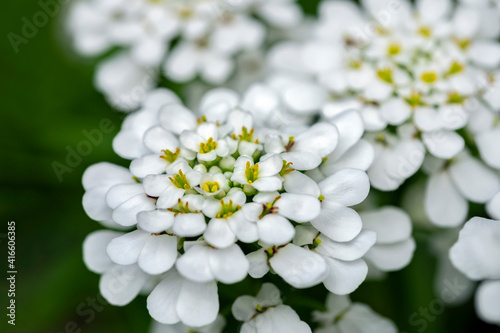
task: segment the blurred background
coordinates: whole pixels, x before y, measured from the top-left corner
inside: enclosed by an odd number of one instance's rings
[[[68,4],[62,0],[56,14],[44,24],[31,31],[30,38],[16,39],[15,46],[11,43],[15,35],[22,36],[26,18],[29,22],[42,8],[38,1],[18,0],[3,4],[9,8],[1,11],[0,24],[2,28],[0,87],[2,116],[7,116],[0,123],[2,138],[1,142],[0,237],[1,279],[0,283],[1,315],[0,332],[46,333],[77,332],[147,332],[151,321],[145,305],[146,297],[141,295],[128,306],[120,307],[99,304],[93,312],[89,302],[99,297],[98,290],[99,276],[88,271],[82,262],[82,242],[87,234],[102,227],[85,215],[81,204],[83,189],[81,183],[82,174],[89,165],[102,161],[107,161],[127,166],[128,162],[116,156],[111,149],[112,138],[118,131],[124,115],[111,109],[92,85],[93,70],[98,59],[91,60],[78,58],[67,43],[63,23]],[[365,282],[352,296],[353,300],[366,302],[377,312],[395,321],[401,332],[499,332],[498,328],[483,323],[475,316],[472,299],[462,305],[429,312],[429,307],[436,306],[439,296],[434,293],[434,281],[437,262],[430,252],[426,231],[416,228],[417,250],[412,263],[402,271],[390,274],[383,281]],[[6,282],[7,260],[7,221],[16,221],[17,276],[16,297],[16,326],[7,325],[6,311],[8,286]],[[319,287],[308,291],[285,290],[285,301],[296,308],[303,319],[307,319],[312,308],[321,308],[325,295],[325,288]],[[221,302],[239,295],[258,291],[251,281],[221,288]],[[103,134],[102,139],[83,147],[88,139],[84,133],[100,128],[104,122],[111,122],[110,132]],[[398,192],[381,197],[384,203],[399,204],[400,198]],[[318,0],[302,0],[307,13],[314,14]],[[314,304],[304,303],[300,295],[316,293],[318,302]],[[86,156],[70,157],[72,151],[87,148]],[[226,332],[237,332],[237,322],[229,322]],[[179,91],[178,87],[163,81],[163,85]]]

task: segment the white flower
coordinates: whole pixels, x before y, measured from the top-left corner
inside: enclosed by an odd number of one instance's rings
[[[136,297],[147,282],[149,276],[135,264],[125,266],[114,264],[106,252],[106,248],[113,239],[123,234],[106,230],[99,230],[88,235],[85,240],[83,246],[84,261],[88,268],[94,272],[102,274],[99,284],[100,291],[104,298],[111,304],[121,306],[128,304]]]
[[[214,248],[205,243],[201,242],[189,246],[184,254],[179,259],[176,263],[176,267],[179,273],[190,280],[197,282],[207,282],[215,280],[220,281],[226,284],[236,283],[242,280],[246,277],[249,267],[249,263],[240,247],[235,244],[223,249]]]
[[[262,158],[259,163],[254,163],[253,159],[247,156],[240,156],[235,162],[233,174],[231,178],[231,181],[250,186],[259,191],[265,191],[270,192],[279,190],[283,187],[281,176],[280,178],[279,173],[282,169],[283,165],[283,160],[281,156],[277,154],[273,154]]]
[[[311,330],[305,322],[301,321],[299,317],[291,307],[282,304],[280,297],[280,292],[272,283],[264,283],[261,289],[255,298],[250,296],[241,296],[236,299],[232,306],[232,312],[234,317],[238,320],[244,322],[240,332],[244,333],[263,333],[267,332],[286,333],[290,332],[303,333],[311,332]]]
[[[450,250],[450,258],[454,266],[472,280],[486,280],[481,283],[476,293],[475,303],[477,312],[481,319],[490,323],[500,325],[500,314],[498,310],[500,306],[499,302],[500,298],[500,267],[497,261],[500,255],[500,221],[491,220],[475,217],[468,221],[464,226],[460,233],[458,241],[454,244]]]
[[[127,53],[119,53],[99,64],[94,79],[94,84],[99,91],[104,94],[109,104],[120,110],[129,111],[136,109],[147,92],[156,87],[156,79],[157,73],[152,69],[136,64]]]
[[[377,240],[375,244],[367,253],[364,258],[374,265],[376,269],[383,271],[393,271],[401,269],[409,264],[412,258],[416,246],[415,241],[411,236],[412,228],[412,224],[410,218],[406,212],[399,208],[391,206],[386,206],[379,209],[371,211],[364,211],[360,213],[364,228],[376,232],[377,236]]]
[[[200,184],[202,175],[198,171],[194,170],[184,161],[178,161],[170,168],[173,172],[172,174],[160,175],[149,175],[144,178],[144,190],[147,195],[151,197],[157,198],[156,206],[159,208],[167,209],[178,203],[178,200],[182,198],[187,191],[193,191],[192,189]]]
[[[396,333],[397,329],[393,322],[377,314],[367,305],[360,303],[351,303],[349,296],[340,296],[328,294],[326,302],[327,312],[321,312],[317,311],[313,312],[314,320],[320,323],[322,327],[315,330],[314,333],[343,332],[356,332],[365,333],[369,332],[392,333]]]
[[[197,153],[197,157],[200,161],[209,162],[214,161],[218,156],[223,157],[229,155],[229,146],[227,140],[223,139],[219,140],[218,127],[213,123],[203,123],[198,126],[195,131],[183,131],[180,136],[180,140],[183,146],[192,151]]]
[[[268,152],[275,153],[280,153],[285,161],[292,163],[294,169],[299,170],[310,170],[316,168],[321,164],[323,158],[330,154],[336,147],[338,140],[338,131],[334,125],[326,123],[318,123],[296,137],[290,136],[286,140],[281,136],[272,136],[267,139],[265,147]]]
[[[185,279],[174,270],[170,270],[165,277],[154,289],[148,297],[147,302],[147,307],[151,316],[160,323],[167,324],[174,324],[181,322],[185,325],[193,327],[198,327],[208,325],[216,320],[219,309],[219,304],[217,292],[217,286],[215,281],[200,283],[195,282]]]
[[[437,161],[436,165],[433,169],[427,183],[425,199],[425,208],[428,216],[431,221],[438,226],[449,227],[457,226],[464,222],[467,216],[468,210],[468,201],[479,203],[487,203],[500,189],[500,177],[478,160],[468,154],[464,153],[455,159],[448,162],[442,161]]]
[[[149,331],[151,333],[222,333],[223,328],[226,324],[226,320],[223,316],[219,315],[216,320],[212,323],[208,325],[200,327],[189,327],[181,323],[173,324],[162,324],[154,320]]]

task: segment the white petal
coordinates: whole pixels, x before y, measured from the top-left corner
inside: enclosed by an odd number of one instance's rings
[[[118,206],[114,211],[112,216],[114,221],[123,226],[131,226],[137,224],[137,214],[142,211],[146,211],[155,209],[155,200],[147,197],[146,195],[141,194],[132,198]]]
[[[488,203],[486,207],[486,209],[489,215],[493,218],[497,220],[500,220],[500,192],[498,192]]]
[[[283,183],[281,179],[277,176],[272,176],[270,177],[261,177],[251,184],[256,190],[260,191],[269,192],[274,191],[281,190]]]
[[[151,235],[148,233],[140,230],[136,230],[114,239],[108,244],[107,248],[107,252],[110,258],[116,263],[122,265],[129,265],[135,263],[138,259],[141,252],[148,239]]]
[[[476,143],[478,147],[481,157],[485,162],[485,163],[494,168],[500,169],[500,149],[498,149],[498,142],[500,142],[500,127],[494,130],[481,133],[476,137]]]
[[[500,63],[500,46],[498,43],[491,41],[475,41],[472,45],[469,51],[469,54],[473,62],[479,65],[488,69],[493,69],[497,67]]]
[[[465,141],[460,135],[455,132],[449,131],[437,131],[433,132],[428,132],[422,133],[422,139],[427,148],[431,154],[439,158],[446,159],[450,159],[455,156],[463,150],[465,145]]]
[[[337,145],[339,138],[339,133],[337,129],[334,125],[327,123],[317,123],[305,132],[295,138],[295,142],[292,148],[292,151],[298,151],[313,152],[317,154],[321,157],[325,157],[333,151]]]
[[[296,171],[292,171],[290,174],[285,175],[284,186],[285,191],[289,193],[301,194],[305,194],[314,197],[319,197],[320,193],[319,187],[315,181],[301,172]]]
[[[256,223],[259,232],[259,236],[260,240],[267,244],[274,245],[282,245],[287,243],[291,241],[295,235],[295,231],[292,224],[285,218],[279,215],[270,214],[267,215]]]
[[[352,206],[360,203],[367,197],[370,187],[369,180],[367,174],[363,171],[355,169],[344,169],[337,172],[319,183],[319,186],[321,193],[325,198],[325,200],[332,201],[347,206]]]
[[[297,170],[310,170],[315,168],[319,166],[322,162],[322,158],[318,154],[305,151],[295,152],[285,152],[281,154],[282,158],[286,161],[292,163],[292,167]]]
[[[209,223],[205,232],[204,236],[207,242],[212,245],[219,248],[223,248],[231,246],[236,240],[236,238],[228,223],[225,219],[221,219],[213,218]]]
[[[165,277],[153,290],[147,298],[147,308],[152,318],[161,323],[168,324],[173,324],[180,321],[176,308],[179,296],[183,283],[183,279],[175,270],[171,270]]]
[[[380,112],[382,116],[389,124],[394,125],[399,125],[406,121],[410,117],[411,113],[411,109],[409,105],[403,100],[399,98],[393,98],[383,103],[380,107]]]
[[[82,200],[82,204],[86,214],[92,219],[98,221],[110,221],[114,223],[112,220],[112,209],[107,205],[105,197],[108,190],[108,186],[98,186],[90,189],[86,191],[84,195]]]
[[[137,214],[138,227],[145,231],[152,233],[157,233],[168,230],[173,224],[174,222],[174,213],[164,210],[151,210],[149,211],[142,211]]]
[[[363,120],[358,112],[354,110],[348,110],[334,117],[330,120],[336,127],[339,133],[338,143],[332,155],[328,156],[329,159],[336,160],[341,156],[359,140],[362,136],[364,132]]]
[[[279,214],[299,223],[309,221],[315,218],[319,215],[321,209],[320,205],[320,201],[316,198],[308,195],[304,195],[288,193],[283,193],[280,199],[276,202],[275,207],[279,207]]]
[[[319,238],[321,242],[316,249],[319,254],[344,261],[352,261],[361,258],[375,243],[377,237],[376,233],[369,230],[362,230],[359,235],[349,242],[336,242],[321,234]]]
[[[248,295],[244,295],[237,298],[232,305],[231,310],[233,315],[237,320],[242,321],[248,321],[255,315],[257,306],[259,305],[256,298],[252,297]]]
[[[174,186],[169,186],[166,190],[162,192],[156,203],[157,208],[166,209],[170,208],[176,204],[177,204],[179,199],[182,198],[185,193],[185,190]]]
[[[178,147],[179,143],[176,137],[170,132],[165,130],[160,126],[155,126],[148,130],[144,135],[143,141],[145,146],[153,152],[157,154],[161,154],[162,150],[169,150],[174,153],[177,147]]]
[[[450,258],[454,266],[469,278],[474,280],[487,279],[500,279],[500,265],[498,265],[498,259],[500,255],[500,223],[497,221],[476,217],[466,223],[460,232],[458,241],[454,244],[450,250]]]
[[[179,295],[177,305],[177,312],[183,323],[188,326],[197,327],[207,325],[213,322],[217,317],[219,310],[219,303],[218,299],[217,286],[215,282],[201,283],[197,283],[185,280]]]
[[[273,154],[266,158],[262,158],[260,162],[258,163],[259,165],[259,177],[267,177],[272,176],[278,174],[281,170],[283,166],[283,160],[280,155],[276,154]]]
[[[387,333],[397,333],[398,331],[393,322],[375,313],[371,308],[364,304],[358,303],[354,303],[339,323],[339,330],[342,332],[350,332],[369,333],[373,331]]]
[[[192,214],[180,214],[175,218],[175,222],[172,229],[174,233],[180,236],[185,237],[192,237],[200,235],[205,231],[206,227],[206,223],[203,214],[199,213],[194,213]]]
[[[322,164],[319,168],[325,175],[329,176],[342,169],[349,168],[359,169],[365,171],[370,167],[374,159],[374,154],[375,154],[373,146],[369,142],[365,140],[361,140],[358,142],[348,150],[338,159],[331,158],[332,155],[328,156],[328,160]],[[333,154],[335,155],[338,149],[336,149]]]
[[[211,251],[209,247],[201,245],[197,245],[190,248],[178,259],[176,263],[176,267],[179,273],[186,278],[193,281],[202,283],[211,281],[215,279],[214,275],[210,267],[209,257]]]
[[[145,177],[143,181],[143,185],[145,193],[150,196],[155,197],[159,197],[166,188],[172,186],[172,183],[168,175],[156,175],[152,174]]]
[[[498,310],[500,307],[500,281],[496,280],[497,281],[486,281],[481,284],[478,289],[476,293],[475,302],[476,310],[480,318],[485,321],[489,323],[496,324],[500,324],[500,314]]]
[[[114,209],[126,201],[137,195],[141,194],[145,194],[142,184],[134,183],[136,184],[121,184],[115,185],[110,188],[106,194],[106,202],[108,206]]]
[[[322,233],[335,241],[343,242],[352,240],[359,234],[362,228],[362,222],[360,217],[357,212],[352,209],[328,200],[326,200],[321,203],[321,213],[317,218],[311,221],[311,224]]]
[[[137,265],[130,265],[126,266],[116,265],[110,270],[109,270],[102,275],[99,282],[99,289],[104,298],[112,305],[121,306],[128,304],[137,296],[149,276],[141,270]]]
[[[323,283],[328,290],[333,293],[339,295],[345,295],[350,293],[357,289],[360,284],[365,280],[368,269],[364,260],[360,259],[353,261],[343,261],[326,257],[325,259],[327,266],[328,274],[323,281]]]
[[[363,222],[364,228],[376,232],[377,236],[377,244],[385,243],[384,244],[397,242],[406,240],[411,236],[412,230],[412,226],[411,219],[405,211],[397,207],[390,206],[386,206],[378,210],[361,212],[360,216]]]
[[[365,258],[369,260],[379,269],[385,271],[393,271],[401,269],[409,264],[413,256],[416,245],[414,239],[410,238],[402,242],[390,244],[377,244],[371,248],[366,255]]]
[[[138,261],[139,267],[149,274],[154,275],[163,273],[169,270],[174,264],[177,258],[177,237],[164,234],[160,235],[154,235],[150,236],[143,248]]]
[[[102,162],[97,164],[92,165],[86,169],[82,177],[82,183],[85,190],[88,190],[94,187],[107,185],[109,187],[116,184],[121,183],[133,182],[130,172],[126,168],[106,162]]]
[[[197,123],[195,115],[188,109],[182,105],[175,103],[165,105],[159,110],[158,118],[163,128],[173,133],[178,134],[182,133],[185,130],[192,130],[196,127]]]
[[[287,283],[296,288],[307,288],[318,284],[323,278],[326,273],[327,269],[325,261],[320,255],[292,244],[289,244],[279,250],[269,261],[271,266],[277,274],[281,276]]]
[[[476,159],[471,157],[465,157],[467,158],[460,159],[451,165],[449,169],[450,175],[461,194],[471,201],[479,203],[485,203],[493,197],[500,189],[500,179],[494,172]]]
[[[439,226],[448,227],[457,226],[465,221],[468,211],[468,202],[463,197],[455,186],[451,181],[450,176],[445,172],[432,175],[431,176],[428,181],[426,190],[425,201],[425,206],[428,217],[433,223]]]
[[[173,50],[168,57],[164,67],[165,76],[176,82],[185,82],[194,79],[199,65],[199,60],[193,46],[186,44],[180,44]]]
[[[309,83],[303,83],[291,87],[284,92],[283,98],[285,102],[292,110],[292,112],[303,114],[308,114],[315,111],[320,109],[323,103],[327,101],[327,93],[324,88],[319,85]]]
[[[133,175],[137,177],[142,179],[148,175],[153,174],[153,175],[162,173],[166,170],[168,162],[163,159],[158,155],[154,154],[150,154],[133,160],[130,165],[130,170]]]
[[[217,280],[227,284],[235,283],[243,280],[247,275],[250,265],[245,255],[239,246],[234,244],[226,249],[211,250],[209,257],[209,263],[212,273]]]
[[[113,265],[113,263],[107,254],[106,249],[111,240],[117,237],[122,235],[122,233],[117,232],[109,230],[99,230],[94,232],[93,232],[86,237],[83,243],[83,259],[85,264],[90,271],[97,273],[103,273]]]
[[[269,267],[267,262],[268,258],[266,253],[263,249],[253,252],[246,255],[250,265],[248,273],[253,278],[257,279],[262,277],[269,272]]]

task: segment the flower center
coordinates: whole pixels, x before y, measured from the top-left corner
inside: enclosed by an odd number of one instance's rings
[[[249,161],[247,161],[246,166],[245,174],[248,184],[251,184],[258,179],[259,169],[259,165],[257,162],[255,165],[251,166]]]
[[[232,134],[232,138],[235,140],[238,139],[241,141],[254,142],[257,144],[259,139],[253,140],[254,129],[252,128],[249,132],[248,129],[246,127],[242,127],[242,134],[239,134],[237,138],[236,134]]]
[[[423,26],[419,28],[418,33],[419,34],[427,38],[428,38],[432,37],[432,29],[429,27]]]
[[[438,80],[437,79],[438,77],[436,73],[432,71],[428,71],[430,72],[424,72],[421,76],[422,81],[428,84],[431,84]]]
[[[452,92],[448,94],[448,98],[447,103],[452,104],[463,104],[466,98],[458,93],[459,92]]]
[[[177,147],[174,153],[173,153],[169,150],[162,150],[163,153],[164,154],[159,157],[161,158],[169,162],[169,163],[173,163],[178,157],[180,153],[180,149],[178,148]]]
[[[422,99],[422,93],[412,92],[409,97],[405,98],[405,101],[413,108],[419,106],[423,104],[421,99]]]
[[[387,83],[392,84],[393,83],[393,79],[392,70],[389,68],[383,68],[385,69],[381,69],[377,70],[377,76],[383,81]]]
[[[281,175],[279,176],[284,176],[289,173],[295,170],[296,169],[291,168],[292,162],[288,162],[285,160],[283,160],[283,165],[281,170],[279,174]]]
[[[390,43],[387,49],[387,54],[390,56],[394,56],[398,54],[400,54],[401,50],[401,45],[398,43]]]
[[[295,137],[291,136],[290,135],[289,140],[286,146],[284,147],[287,152],[293,147],[295,143],[294,138]]]
[[[187,190],[191,188],[185,174],[181,171],[183,170],[179,170],[178,174],[173,177],[169,177],[170,180],[176,187]]]
[[[275,199],[272,203],[270,202],[266,204],[262,204],[263,208],[263,211],[259,217],[261,219],[265,216],[269,214],[277,214],[279,210],[279,208],[274,206],[277,201],[282,197],[280,196],[279,196],[275,198]]]
[[[185,214],[194,213],[198,213],[198,211],[197,210],[191,211],[189,207],[189,202],[184,203],[181,199],[178,199],[178,203],[177,206],[179,207],[173,207],[166,210],[176,213],[173,215],[177,216],[179,214]]]
[[[210,137],[207,141],[206,143],[200,143],[200,146],[199,153],[203,154],[208,153],[216,149],[217,147],[217,142],[212,139],[214,138]]]
[[[220,190],[220,186],[218,182],[214,181],[215,182],[207,181],[206,181],[202,187],[203,191],[210,193],[214,193]]]
[[[465,67],[464,65],[457,61],[454,61],[450,66],[450,67],[446,74],[448,76],[452,75],[457,74],[463,71]]]
[[[217,215],[215,216],[218,218],[226,218],[230,217],[236,212],[241,209],[241,205],[234,205],[233,201],[231,200],[230,199],[228,203],[225,203],[223,199],[221,199],[221,209]]]

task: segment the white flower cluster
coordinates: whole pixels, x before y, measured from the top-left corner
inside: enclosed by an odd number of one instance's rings
[[[130,302],[149,281],[160,281],[148,296],[148,309],[153,318],[164,324],[182,323],[192,327],[208,325],[216,319],[219,308],[216,282],[231,284],[241,281],[248,275],[254,278],[262,278],[270,271],[295,288],[306,288],[322,283],[331,292],[341,295],[350,293],[360,285],[367,275],[367,265],[362,258],[375,243],[376,232],[364,229],[359,214],[349,207],[361,203],[366,197],[370,188],[368,177],[362,169],[365,157],[358,161],[348,155],[359,143],[360,134],[354,137],[348,130],[357,130],[345,119],[358,115],[347,113],[328,122],[319,122],[308,128],[274,129],[254,126],[254,114],[263,115],[266,111],[250,107],[249,96],[255,99],[257,92],[252,88],[240,104],[237,93],[224,89],[211,90],[202,100],[198,117],[182,105],[170,91],[159,89],[148,95],[141,110],[128,116],[114,142],[114,148],[121,155],[132,160],[129,169],[107,163],[93,165],[84,173],[83,182],[86,192],[82,201],[89,216],[107,226],[118,228],[135,228],[125,234],[112,231],[97,231],[88,237],[84,246],[85,260],[90,269],[101,274],[100,290],[109,303],[120,305]],[[263,86],[258,86],[258,93],[268,95]],[[114,288],[121,281],[125,281],[123,288]],[[409,238],[407,231],[400,240]]]
[[[477,119],[475,128],[491,130],[491,134],[482,134],[479,145],[490,163],[495,166],[499,157],[497,150],[490,156],[492,137],[497,138],[498,96],[491,89],[496,84],[495,74],[500,64],[500,45],[496,40],[500,33],[498,15],[478,6],[463,4],[454,10],[450,0],[421,0],[412,8],[409,2],[364,1],[367,15],[352,3],[332,0],[323,2],[319,9],[319,19],[312,29],[311,38],[304,42],[282,42],[269,52],[268,62],[273,72],[267,81],[282,93],[289,108],[298,113],[321,113],[327,117],[351,109],[359,109],[368,132],[366,136],[376,147],[375,161],[368,172],[373,186],[382,190],[393,190],[420,168],[427,150],[432,156],[446,160],[452,159],[465,149],[465,141],[460,132],[468,123],[472,113],[485,104],[494,111]]]
[[[199,76],[208,83],[220,84],[226,81],[235,68],[234,56],[240,52],[258,49],[266,39],[267,29],[265,23],[281,29],[297,25],[302,19],[302,11],[294,1],[275,1],[252,0],[238,1],[210,0],[79,0],[71,8],[68,25],[76,51],[87,56],[96,56],[117,47],[124,50],[106,59],[99,67],[96,76],[96,87],[105,94],[112,105],[124,110],[134,109],[141,97],[136,94],[141,94],[155,86],[151,81],[157,80],[157,70],[161,67],[166,77],[174,82],[187,82]],[[252,14],[257,14],[260,20],[253,18]]]

